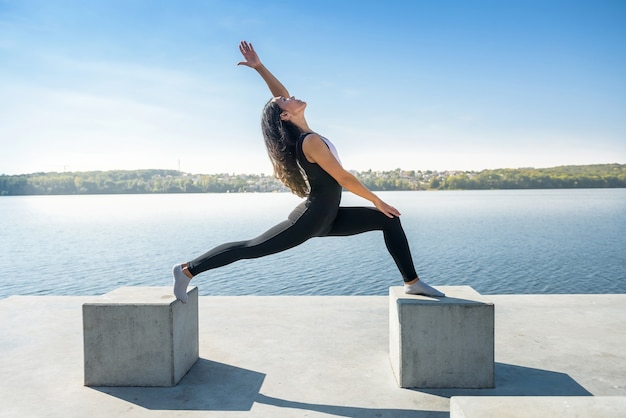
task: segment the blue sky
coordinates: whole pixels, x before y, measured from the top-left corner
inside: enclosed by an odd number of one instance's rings
[[[195,173],[271,173],[259,126],[261,109],[271,95],[254,70],[235,65],[241,59],[237,46],[242,38],[252,42],[264,63],[295,96],[308,102],[307,115],[310,127],[335,142],[346,169],[480,170],[487,168],[545,167],[570,164],[626,162],[626,1],[591,0],[587,1],[420,1],[239,1],[235,0],[177,1],[121,0],[98,1],[0,0],[0,174],[17,174],[44,171],[166,168]]]

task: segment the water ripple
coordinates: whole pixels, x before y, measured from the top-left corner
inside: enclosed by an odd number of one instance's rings
[[[0,299],[14,294],[37,295],[101,295],[123,285],[141,286],[170,285],[170,265],[188,260],[221,243],[254,237],[284,218],[300,200],[288,194],[200,194],[196,195],[147,195],[0,197]],[[403,211],[402,220],[420,276],[432,285],[470,285],[484,294],[579,293],[626,293],[626,189],[597,189],[589,190],[447,192],[383,192],[381,197]],[[202,295],[386,295],[389,286],[402,284],[401,277],[386,249],[380,232],[371,232],[352,237],[315,238],[294,249],[260,259],[242,261],[204,274],[195,279]],[[344,204],[364,204],[357,198],[346,194]]]

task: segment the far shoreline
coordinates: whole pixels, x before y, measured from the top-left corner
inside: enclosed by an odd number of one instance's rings
[[[151,169],[147,170],[126,170],[36,173],[19,175],[0,175],[0,196],[37,195],[161,194],[194,193],[229,193],[290,192],[287,188],[273,176],[262,174],[190,174],[175,170]],[[350,171],[367,187],[373,191],[422,191],[445,190],[524,190],[569,189],[626,188],[626,164],[591,164],[593,165],[563,166],[541,169],[529,168],[507,169],[493,169],[478,171],[427,171],[398,169],[387,171]]]

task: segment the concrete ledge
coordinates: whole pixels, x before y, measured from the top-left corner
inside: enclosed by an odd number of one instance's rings
[[[399,386],[405,388],[494,388],[494,306],[469,286],[455,286],[441,287],[448,297],[440,298],[404,294],[403,287],[390,287],[389,310],[389,343],[391,364]]]
[[[0,416],[5,417],[231,418],[317,417],[337,416],[367,418],[448,418],[452,396],[593,396],[626,397],[626,295],[487,295],[496,306],[496,387],[492,389],[443,389],[399,390],[389,363],[389,296],[199,296],[199,330],[201,358],[175,387],[118,387],[92,388],[84,385],[82,304],[101,301],[101,296],[13,296],[0,300],[0,399]]]
[[[450,405],[450,418],[498,418],[502,417],[513,418],[537,418],[541,417],[560,418],[586,417],[603,418],[621,418],[625,416],[626,406],[626,397],[595,397],[591,396],[585,397],[570,397],[566,396],[552,397],[533,396],[517,397],[506,396],[500,397],[476,397],[456,396],[451,398]]]
[[[172,295],[171,287],[123,287],[101,296],[99,301],[83,304],[84,382],[85,386],[175,386],[199,358],[198,315],[198,288],[193,286],[188,289],[189,300],[187,304],[183,304]]]

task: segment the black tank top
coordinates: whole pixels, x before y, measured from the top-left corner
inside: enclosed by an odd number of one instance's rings
[[[311,132],[300,134],[297,144],[297,160],[299,164],[305,172],[310,187],[309,200],[314,200],[321,198],[336,200],[340,199],[342,188],[332,176],[331,176],[316,163],[312,163],[307,160],[302,148],[303,141]]]

